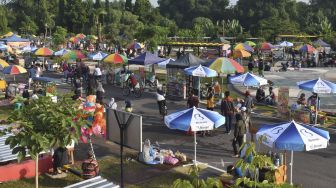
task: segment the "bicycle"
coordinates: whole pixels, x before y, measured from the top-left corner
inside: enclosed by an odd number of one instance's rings
[[[141,97],[143,90],[142,88],[136,87],[133,89],[133,87],[130,87],[129,84],[126,83],[126,84],[123,89],[123,96],[129,96],[131,92],[132,93],[133,93],[136,98],[137,98]]]

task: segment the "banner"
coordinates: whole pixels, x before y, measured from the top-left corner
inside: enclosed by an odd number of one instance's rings
[[[285,120],[289,120],[290,116],[289,103],[289,88],[287,87],[280,87],[278,93],[278,101],[277,106],[278,112],[278,116]]]

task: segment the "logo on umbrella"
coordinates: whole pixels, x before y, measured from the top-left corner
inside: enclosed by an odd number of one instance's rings
[[[204,117],[201,116],[201,114],[194,114],[194,118],[197,120],[201,120],[199,121],[204,120]]]
[[[276,127],[270,131],[272,132],[270,133],[275,134],[279,134],[281,131],[282,133],[283,127]]]
[[[300,132],[302,134],[305,136],[313,137],[313,134],[309,131],[305,129],[301,129]]]

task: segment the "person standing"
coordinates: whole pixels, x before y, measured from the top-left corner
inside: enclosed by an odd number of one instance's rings
[[[238,113],[234,116],[236,117],[236,122],[234,130],[234,137],[232,143],[233,148],[234,152],[234,155],[231,157],[239,157],[239,152],[237,146],[238,143],[239,148],[241,147],[244,141],[244,139],[246,132],[246,128],[243,121],[242,116],[240,113]]]
[[[247,133],[247,134],[251,135],[251,141],[255,140],[254,139],[251,133],[250,134],[251,125],[252,127],[251,118],[251,114],[253,107],[254,109],[254,104],[252,96],[251,96],[249,91],[247,90],[245,93],[245,97],[243,107],[247,108],[246,109],[246,113],[245,115],[246,115],[244,119],[246,125]]]
[[[102,74],[100,67],[97,65],[96,64],[94,71],[94,73],[96,84],[99,83],[97,82],[101,80]]]
[[[207,109],[212,111],[214,110],[215,102],[214,95],[214,91],[213,87],[209,87],[208,89],[207,96]]]
[[[232,119],[234,114],[235,107],[234,109],[233,99],[230,96],[230,92],[228,91],[225,92],[225,97],[222,99],[221,104],[221,113],[224,117],[225,115],[226,122],[225,120],[226,133],[230,135],[232,123]]]
[[[254,67],[253,62],[251,59],[248,64],[248,69],[249,73],[253,73],[253,69]]]
[[[96,91],[97,103],[101,103],[102,105],[103,99],[103,98],[105,91],[102,85],[102,83],[98,83],[98,86]]]
[[[187,104],[188,108],[192,108],[194,107],[198,108],[199,102],[199,100],[197,96],[195,96],[193,90],[191,90],[189,94],[188,101],[187,99]]]
[[[258,66],[258,70],[259,76],[264,77],[263,70],[264,72],[264,63],[262,59],[259,59]]]

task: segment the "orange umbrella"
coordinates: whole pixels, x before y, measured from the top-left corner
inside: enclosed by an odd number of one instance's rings
[[[233,56],[236,58],[241,58],[248,57],[252,56],[250,55],[252,54],[247,51],[242,49],[237,49],[239,50],[234,50],[233,52]]]

